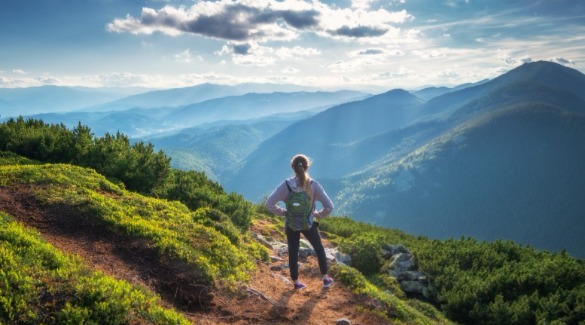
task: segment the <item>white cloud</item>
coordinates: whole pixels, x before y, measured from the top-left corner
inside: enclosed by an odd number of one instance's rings
[[[27,73],[23,70],[19,69],[15,69],[11,71],[15,74],[22,75],[26,75]]]
[[[419,50],[413,51],[411,52],[421,58],[430,59],[439,58],[443,58],[447,57],[447,54],[444,49],[430,49],[428,50]]]
[[[232,55],[232,62],[238,65],[255,66],[265,66],[274,65],[277,61],[290,60],[301,60],[321,55],[321,51],[314,48],[305,48],[300,46],[273,48],[260,45],[257,43],[253,42],[251,43],[239,44],[229,43],[223,46],[220,51],[215,52],[215,54],[220,56],[227,55]]]
[[[46,85],[61,85],[61,81],[57,78],[49,76],[26,77],[22,76],[23,77],[0,77],[0,87],[10,88],[14,88],[35,87]]]
[[[372,3],[376,0],[352,0],[351,8],[366,10],[370,8]]]
[[[275,55],[281,59],[294,59],[299,60],[308,57],[315,57],[321,55],[321,51],[317,49],[313,48],[304,48],[300,46],[295,46],[293,47],[281,47],[275,50]]]
[[[183,51],[174,55],[173,56],[176,62],[189,63],[191,62],[191,54],[189,49],[187,49]]]
[[[298,31],[303,29],[315,23],[316,12],[311,10],[277,10],[276,7],[284,7],[288,1],[281,3],[274,1],[257,1],[253,2],[221,0],[222,1],[201,1],[188,8],[182,6],[177,8],[168,5],[159,10],[143,7],[140,19],[131,16],[121,19],[116,19],[107,25],[107,30],[113,32],[126,32],[134,34],[151,34],[157,32],[172,36],[184,34],[194,34],[212,38],[234,41],[241,41],[254,40],[258,41],[277,40],[290,40],[298,37]]]
[[[297,74],[301,71],[299,69],[291,67],[287,67],[281,70],[281,72],[285,74]]]
[[[185,49],[185,50],[179,53],[173,55],[173,57],[176,62],[183,63],[190,63],[194,60],[201,62],[205,61],[201,55],[192,56],[190,49]]]

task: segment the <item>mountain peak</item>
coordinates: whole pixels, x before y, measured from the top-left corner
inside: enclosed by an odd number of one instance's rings
[[[394,89],[387,92],[370,97],[363,101],[372,104],[376,103],[381,104],[386,102],[399,103],[411,105],[419,104],[423,102],[421,99],[409,92],[403,89]]]
[[[393,89],[382,94],[380,95],[395,96],[399,96],[412,97],[416,97],[409,92],[405,90],[400,88],[395,88],[397,89]]]
[[[493,84],[499,87],[507,87],[514,83],[527,82],[540,84],[552,88],[562,88],[572,92],[585,101],[585,95],[582,91],[585,87],[585,75],[578,71],[554,62],[544,61],[538,61],[536,62],[526,63],[508,72],[493,80]]]

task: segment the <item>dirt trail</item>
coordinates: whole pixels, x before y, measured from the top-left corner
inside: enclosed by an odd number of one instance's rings
[[[188,284],[182,283],[154,258],[154,252],[149,251],[138,243],[121,238],[92,222],[91,218],[73,207],[56,205],[42,206],[35,200],[30,190],[25,187],[0,188],[0,211],[5,211],[27,226],[37,229],[49,243],[65,252],[79,255],[88,266],[115,278],[146,287],[160,295],[165,306],[173,306],[195,324],[334,324],[338,318],[348,318],[354,324],[383,324],[382,320],[370,314],[356,311],[356,298],[345,286],[338,282],[328,289],[323,288],[316,259],[313,255],[300,261],[300,278],[307,286],[306,290],[294,291],[288,275],[288,268],[284,266],[287,256],[282,256],[283,261],[276,261],[270,264],[258,263],[258,270],[247,287],[234,294],[225,294],[209,288],[195,292],[184,292]]]

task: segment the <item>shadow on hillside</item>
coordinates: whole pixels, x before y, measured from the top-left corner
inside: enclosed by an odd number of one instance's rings
[[[313,296],[309,299],[305,301],[303,305],[298,308],[299,309],[290,311],[289,302],[292,297],[297,294],[304,294],[304,291],[299,291],[291,290],[284,292],[278,300],[268,312],[273,321],[286,322],[291,322],[295,324],[303,324],[308,322],[311,318],[313,311],[320,300],[326,297],[327,289],[322,289],[319,295]]]

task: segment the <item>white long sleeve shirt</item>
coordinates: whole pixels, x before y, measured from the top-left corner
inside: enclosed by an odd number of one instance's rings
[[[287,182],[293,191],[298,192],[303,190],[300,186],[299,188],[296,178],[292,177],[282,182],[272,193],[267,199],[265,205],[268,210],[279,216],[284,216],[286,210],[280,207],[277,203],[280,201],[284,202],[289,192],[286,183]],[[315,202],[320,202],[323,207],[320,211],[313,211],[312,216],[316,218],[324,218],[330,215],[334,208],[333,203],[321,185],[316,180],[312,180],[311,186],[313,205],[314,206]]]

